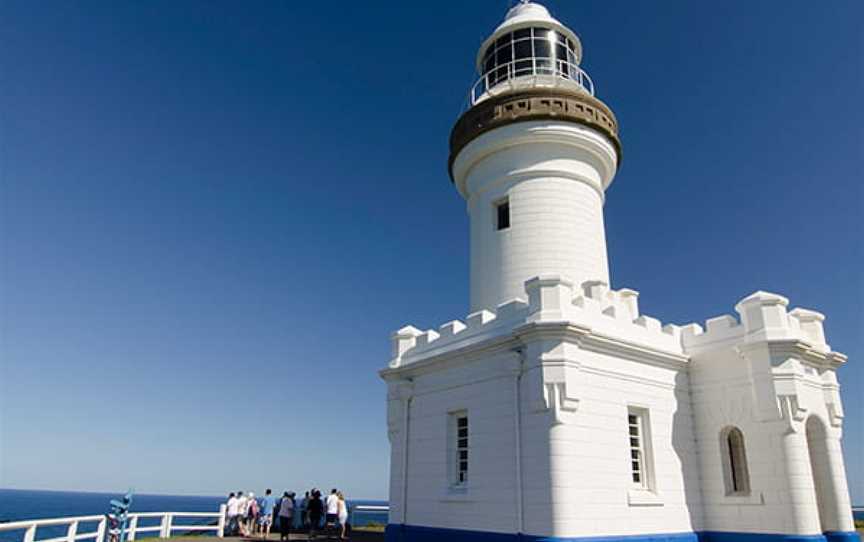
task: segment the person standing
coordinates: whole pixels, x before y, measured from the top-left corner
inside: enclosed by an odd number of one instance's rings
[[[290,533],[294,518],[294,509],[293,494],[289,494],[288,492],[284,492],[280,502],[279,513],[280,541],[290,540]]]
[[[308,516],[308,505],[310,498],[310,492],[306,491],[304,496],[301,500],[299,507],[300,528],[307,528],[309,523]]]
[[[249,492],[249,497],[246,517],[247,525],[247,536],[253,536],[256,531],[257,518],[259,510],[258,503],[253,492]]]
[[[322,501],[320,492],[316,490],[312,492],[312,496],[308,503],[309,533],[309,539],[312,540],[316,539],[318,530],[324,510],[324,506]]]
[[[271,530],[276,503],[276,499],[272,494],[272,490],[268,488],[265,492],[265,495],[262,500],[260,513],[258,521],[260,530],[261,537],[264,539],[268,538]]]
[[[342,492],[338,492],[338,520],[341,531],[340,532],[340,540],[347,540],[348,519],[349,513],[347,503]]]
[[[248,536],[246,524],[246,520],[248,511],[249,499],[242,491],[238,491],[238,502],[237,500],[238,512],[237,516],[238,532],[240,536]]]
[[[326,521],[325,530],[329,533],[336,530],[338,519],[338,515],[339,499],[337,493],[337,489],[333,488],[328,496],[326,502]]]
[[[226,505],[226,522],[227,526],[225,535],[229,536],[233,536],[237,533],[238,499],[232,491],[229,495]]]

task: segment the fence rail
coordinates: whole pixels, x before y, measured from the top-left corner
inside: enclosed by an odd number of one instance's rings
[[[358,526],[368,524],[368,520],[362,523],[358,521],[358,516],[363,517],[361,516],[379,515],[389,513],[389,506],[383,505],[356,505],[350,508],[350,524],[353,526]],[[387,524],[387,519],[382,522]]]
[[[104,515],[85,516],[17,521],[0,524],[0,532],[17,531],[24,531],[22,542],[75,542],[83,540],[92,540],[96,542],[105,542],[109,519]],[[211,531],[219,538],[224,537],[225,521],[225,505],[221,505],[218,512],[158,512],[132,513],[128,515],[126,529],[127,541],[134,542],[137,535],[148,533],[157,533],[160,538],[169,538],[174,532]],[[66,525],[67,531],[65,536],[37,539],[37,532],[40,527],[61,527]],[[175,521],[188,518],[213,520],[214,524],[183,524]],[[82,533],[78,532],[80,524],[96,523],[96,530]],[[157,518],[159,525],[139,526],[139,520]]]

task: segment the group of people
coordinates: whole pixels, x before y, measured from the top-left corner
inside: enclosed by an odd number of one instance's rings
[[[226,536],[259,537],[264,539],[268,538],[272,528],[278,526],[281,541],[289,540],[292,530],[308,530],[310,540],[315,539],[322,533],[329,539],[338,534],[339,540],[347,540],[349,532],[349,508],[342,492],[334,488],[324,500],[321,492],[317,489],[310,490],[298,501],[294,492],[284,492],[282,497],[278,499],[273,495],[271,489],[267,489],[263,497],[257,500],[253,492],[247,494],[243,492],[230,493],[226,505]]]

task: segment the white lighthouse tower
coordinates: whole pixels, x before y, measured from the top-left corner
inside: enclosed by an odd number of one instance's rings
[[[588,281],[610,282],[603,219],[604,191],[613,180],[619,160],[620,148],[614,114],[593,95],[593,83],[579,65],[582,53],[579,38],[554,18],[540,4],[520,3],[510,10],[505,20],[481,46],[476,65],[482,76],[470,92],[472,107],[458,122],[451,137],[451,174],[455,185],[467,202],[471,223],[471,310],[492,309],[503,302],[525,295],[524,284],[527,279],[552,272],[578,284]]]
[[[470,315],[424,331],[408,325],[392,335],[392,360],[380,374],[388,384],[388,430],[391,444],[390,517],[387,541],[570,541],[585,538],[646,542],[845,542],[856,541],[840,443],[843,415],[835,369],[846,360],[826,344],[820,313],[803,309],[787,310],[788,299],[758,291],[735,305],[741,320],[728,314],[687,326],[665,325],[641,313],[636,290],[611,288],[603,219],[604,195],[622,159],[617,120],[611,110],[594,96],[593,82],[581,67],[582,47],[578,37],[539,4],[524,1],[509,10],[503,23],[482,43],[476,60],[480,77],[470,91],[470,107],[452,128],[449,165],[452,181],[466,202],[470,220]],[[670,295],[683,295],[678,285],[670,285]]]

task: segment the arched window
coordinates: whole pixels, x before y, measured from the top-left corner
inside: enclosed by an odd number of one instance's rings
[[[721,432],[721,450],[726,494],[732,496],[750,495],[749,473],[743,432],[738,427],[728,427]]]

